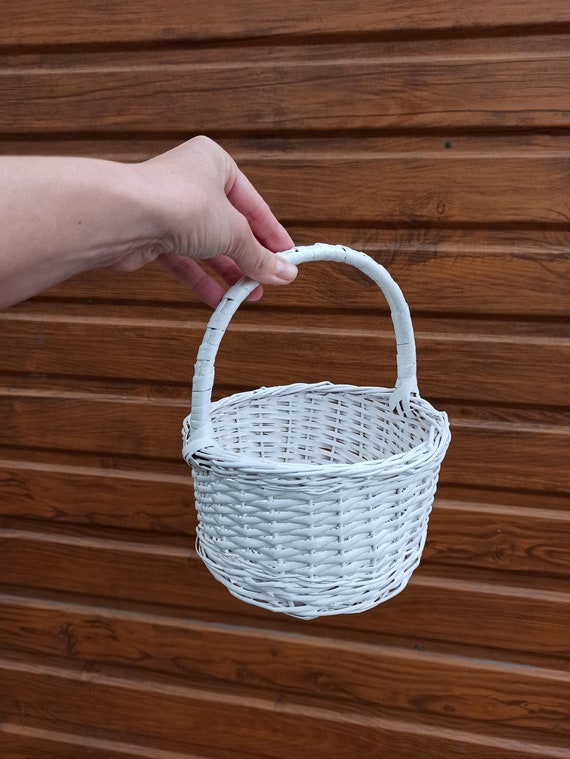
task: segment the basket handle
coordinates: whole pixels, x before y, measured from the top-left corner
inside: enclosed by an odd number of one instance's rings
[[[299,246],[278,255],[294,264],[323,260],[345,263],[354,266],[370,277],[381,289],[390,307],[397,345],[397,379],[392,399],[393,409],[400,405],[408,409],[410,397],[418,392],[416,373],[416,357],[414,335],[409,308],[400,289],[386,269],[367,255],[343,246],[318,243],[310,246]],[[186,457],[211,444],[213,436],[210,419],[211,396],[214,383],[214,363],[220,343],[231,319],[241,304],[259,283],[247,277],[243,277],[228,290],[209,320],[202,342],[198,351],[194,374],[190,423],[190,435],[184,447]]]

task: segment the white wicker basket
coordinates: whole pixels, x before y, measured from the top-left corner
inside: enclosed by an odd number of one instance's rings
[[[398,378],[394,389],[332,384],[325,382],[256,389],[211,403],[215,355],[232,316],[257,283],[245,277],[230,289],[210,319],[195,364],[191,413],[183,423],[183,455],[193,469],[196,508],[198,513],[197,550],[212,574],[237,597],[254,605],[306,619],[327,615],[364,611],[394,596],[404,588],[421,557],[440,466],[450,441],[447,416],[419,397],[416,381],[415,343],[409,310],[401,292],[386,270],[365,254],[344,247],[318,244],[279,254],[296,264],[317,260],[343,262],[361,269],[381,288],[391,308],[397,346]]]

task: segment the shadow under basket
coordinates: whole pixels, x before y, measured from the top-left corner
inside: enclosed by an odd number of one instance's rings
[[[196,508],[198,513],[197,550],[211,573],[235,596],[254,605],[306,619],[333,614],[363,612],[400,593],[419,563],[424,545],[440,467],[450,441],[448,418],[419,396],[416,381],[415,345],[409,310],[401,292],[386,270],[366,255],[344,247],[319,244],[294,249],[280,255],[297,264],[318,259],[348,263],[367,273],[383,291],[391,308],[397,344],[398,381],[393,389],[323,383],[286,385],[237,394],[211,403],[215,355],[233,313],[258,283],[245,278],[229,290],[208,324],[196,361],[191,412],[183,426],[184,456],[193,469]]]

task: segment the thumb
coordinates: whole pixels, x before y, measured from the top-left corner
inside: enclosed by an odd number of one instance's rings
[[[296,278],[298,272],[297,267],[285,260],[261,245],[256,239],[246,218],[234,209],[234,220],[235,228],[232,237],[232,245],[226,254],[234,260],[245,274],[254,280],[265,284],[276,285],[288,284]]]

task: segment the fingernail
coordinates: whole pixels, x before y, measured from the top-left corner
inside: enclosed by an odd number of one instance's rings
[[[276,279],[277,280],[282,283],[288,283],[294,280],[298,274],[298,270],[296,266],[285,260],[277,257],[277,261],[274,274]]]

